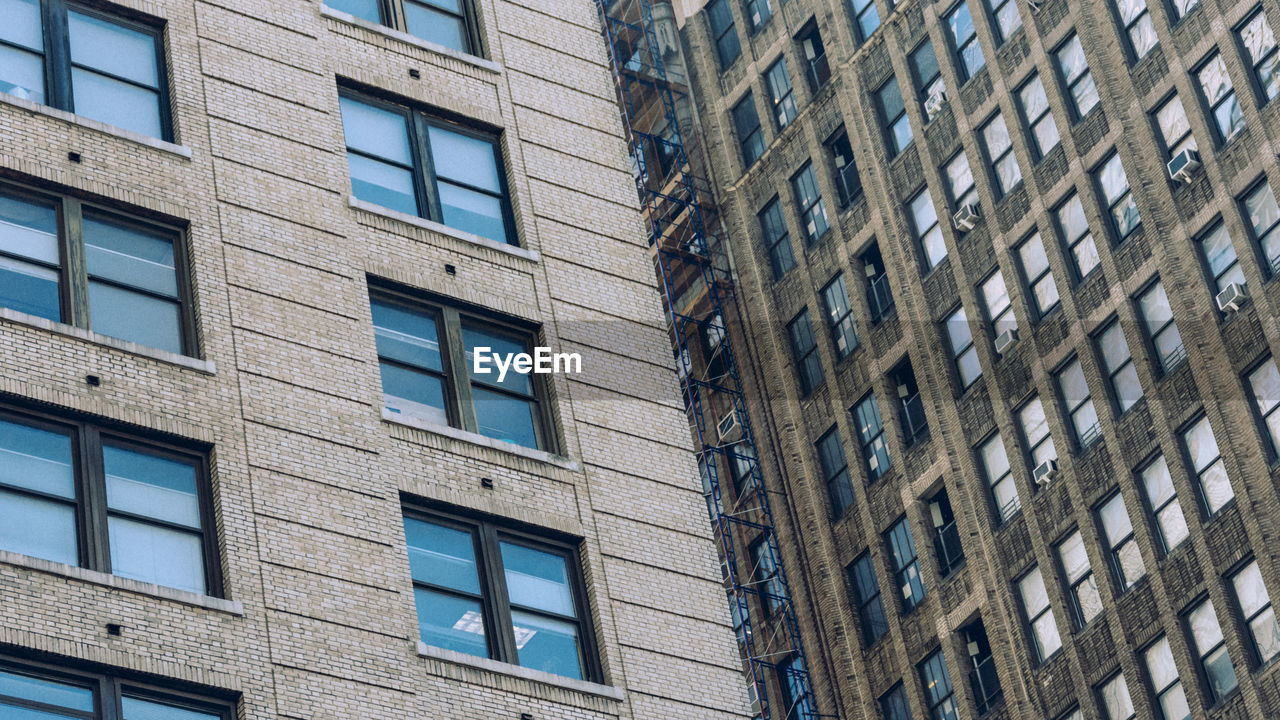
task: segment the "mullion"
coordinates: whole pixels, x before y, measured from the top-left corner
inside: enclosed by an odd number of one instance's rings
[[[515,639],[510,600],[505,577],[505,572],[497,529],[491,523],[482,523],[478,529],[481,551],[480,555],[484,558],[486,569],[484,574],[489,590],[489,607],[495,619],[500,625],[495,633],[495,641],[499,654],[499,659],[514,664],[518,664],[518,652]]]
[[[66,3],[62,0],[40,0],[44,25],[45,53],[46,101],[50,106],[72,112],[69,34]]]
[[[421,113],[410,110],[409,114],[412,137],[412,150],[417,152],[417,164],[422,170],[415,174],[415,184],[421,188],[420,204],[426,213],[427,218],[440,223],[444,222],[433,155],[431,147],[430,136],[431,125]]]

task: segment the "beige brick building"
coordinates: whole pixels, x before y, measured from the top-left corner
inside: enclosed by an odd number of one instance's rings
[[[747,702],[642,230],[595,8],[588,0],[440,3],[213,0],[3,0],[0,16],[0,717],[316,719],[375,718],[730,718],[746,716]],[[506,381],[468,372],[473,347],[580,353],[582,373],[508,377]]]

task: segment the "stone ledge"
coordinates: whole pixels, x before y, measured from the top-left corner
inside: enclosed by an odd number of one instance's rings
[[[382,411],[382,420],[388,422],[447,437],[467,443],[518,456],[523,458],[545,463],[573,472],[579,471],[582,467],[578,461],[541,450],[530,448],[452,427],[392,412],[384,407]]]
[[[540,261],[540,254],[536,251],[515,246],[456,229],[434,221],[390,209],[359,199],[353,195],[348,198],[352,208],[394,220],[468,243],[534,262]]]
[[[562,689],[600,697],[617,702],[622,702],[626,696],[623,688],[580,680],[486,658],[482,658],[428,645],[418,640],[417,651],[420,656],[453,664],[466,666],[485,672],[551,686]]]
[[[410,34],[329,7],[321,2],[320,7],[320,14],[325,17],[364,29],[428,51],[443,55],[481,69],[500,75],[504,69],[499,63],[477,56],[461,52],[445,46],[419,38]]]
[[[191,160],[193,151],[188,147],[172,143],[55,108],[0,92],[0,103],[11,105],[33,113],[59,119],[78,126],[97,131]]]
[[[21,312],[8,308],[0,307],[0,319],[31,326],[57,334],[86,341],[91,343],[193,370],[210,375],[216,375],[216,366],[213,361],[200,359],[174,353],[103,335],[74,326]]]

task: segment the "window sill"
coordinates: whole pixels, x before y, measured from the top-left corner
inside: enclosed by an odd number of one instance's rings
[[[503,70],[501,65],[493,61],[477,56],[461,52],[452,48],[425,40],[399,30],[363,19],[348,13],[328,7],[322,3],[320,7],[320,15],[412,45],[465,63],[496,74],[501,74]]]
[[[42,559],[0,549],[0,563],[55,575],[127,592],[153,597],[238,616],[245,615],[242,603],[126,578],[102,572]]]
[[[349,199],[349,204],[352,208],[405,223],[426,230],[451,237],[464,242],[483,247],[534,262],[539,262],[540,256],[539,252],[504,243],[453,228],[437,222],[387,208],[359,199],[352,195]]]
[[[416,429],[435,434],[449,437],[453,439],[548,464],[573,472],[580,470],[580,465],[577,461],[542,450],[527,447],[481,435],[449,426],[394,413],[383,407],[382,414],[383,421]]]
[[[91,343],[193,370],[210,375],[216,375],[216,364],[211,360],[204,360],[174,353],[107,336],[60,322],[54,322],[41,317],[24,313],[8,308],[0,307],[0,319],[31,326],[57,334],[83,340]]]
[[[188,147],[172,143],[55,108],[23,99],[4,93],[0,93],[0,103],[7,104],[37,114],[62,120],[80,127],[97,131],[191,160],[193,151]]]
[[[625,698],[624,690],[619,687],[580,680],[486,658],[482,658],[428,645],[418,640],[417,651],[419,656],[454,664],[468,666],[479,670],[553,686],[567,690],[601,697],[621,703]]]

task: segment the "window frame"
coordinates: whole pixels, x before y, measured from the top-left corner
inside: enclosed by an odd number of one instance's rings
[[[838,426],[834,425],[822,435],[814,445],[831,509],[831,517],[840,518],[854,503],[854,490],[848,471],[847,457],[844,451],[842,438]],[[833,447],[837,454],[832,458],[833,453],[827,451]]]
[[[821,293],[830,339],[838,361],[851,356],[860,346],[860,339],[857,333],[856,320],[842,271],[822,288]],[[839,298],[843,298],[843,307],[836,307]],[[833,291],[838,288],[839,294],[833,301]],[[843,349],[840,341],[844,343]]]
[[[1223,282],[1229,276],[1237,273],[1241,276],[1239,282],[1247,287],[1247,279],[1244,275],[1242,263],[1228,227],[1223,216],[1217,215],[1200,231],[1191,238],[1197,250],[1196,254],[1200,261],[1212,294],[1215,297],[1225,289]],[[1232,262],[1220,272],[1214,271],[1206,242],[1221,230],[1226,239],[1226,245],[1233,257]]]
[[[1165,720],[1183,720],[1179,718],[1170,718],[1165,710],[1164,701],[1166,696],[1176,692],[1181,692],[1183,696],[1183,704],[1187,703],[1184,686],[1177,668],[1177,662],[1169,643],[1167,634],[1163,632],[1138,651],[1143,667],[1151,684],[1151,688],[1155,697],[1154,705],[1157,710],[1159,717]],[[1169,653],[1169,660],[1173,662],[1174,672],[1173,680],[1162,686],[1158,686],[1152,668],[1151,658],[1152,652],[1163,642],[1165,651]]]
[[[1117,417],[1121,417],[1134,407],[1145,395],[1133,356],[1119,317],[1113,316],[1091,335],[1091,341],[1097,352],[1100,368],[1105,375],[1110,393],[1113,411]],[[1107,353],[1104,338],[1113,331],[1117,333],[1124,347],[1125,357],[1113,368]],[[1122,377],[1128,370],[1132,370],[1132,377],[1137,389],[1137,396],[1126,408],[1124,397],[1120,390]]]
[[[920,253],[920,258],[924,265],[923,271],[926,275],[940,265],[949,255],[945,237],[941,227],[941,222],[929,187],[925,185],[909,199],[905,208],[907,217],[914,236],[915,245]],[[934,215],[929,226],[922,228],[916,215],[915,208],[918,202],[926,201],[922,207]],[[941,243],[942,253],[936,260],[930,256],[928,240],[936,234],[937,242]]]
[[[825,382],[825,373],[807,305],[786,324],[787,336],[800,387],[802,398],[810,395]],[[800,346],[801,337],[796,334],[799,329],[808,337],[808,345]],[[815,363],[817,368],[816,377],[811,374]]]
[[[794,85],[791,81],[785,55],[781,55],[762,73],[772,103],[771,108],[776,131],[780,133],[792,125],[798,115],[798,106],[795,99]],[[785,90],[775,86],[780,78],[785,81]]]
[[[1088,386],[1088,377],[1080,363],[1079,356],[1074,354],[1053,371],[1054,380],[1068,419],[1077,446],[1082,452],[1093,446],[1096,442],[1102,439],[1100,420],[1097,415],[1096,408],[1092,401],[1092,390]],[[1073,364],[1077,367],[1085,386],[1086,394],[1081,401],[1073,406],[1067,407],[1068,400],[1063,383],[1063,378]],[[1093,424],[1083,430],[1079,428],[1075,418],[1077,412],[1083,410],[1086,406],[1090,406],[1095,419]]]
[[[943,650],[940,646],[918,664],[917,668],[929,716],[933,720],[947,720],[958,716],[958,704],[955,699],[954,685],[950,680]],[[945,693],[934,691],[944,680],[946,684]],[[932,668],[940,668],[942,672],[935,677],[932,671],[926,672]]]
[[[417,4],[427,4],[434,10],[461,20],[464,28],[467,47],[461,50],[454,48],[447,49],[475,57],[488,58],[480,31],[478,14],[473,0],[458,0],[462,6],[462,13],[457,13],[428,0]],[[379,24],[414,37],[425,42],[434,43],[430,40],[413,34],[409,29],[405,4],[406,0],[376,0],[380,18]]]
[[[1065,241],[1077,286],[1101,267],[1101,259],[1097,249],[1097,243],[1089,223],[1088,216],[1084,209],[1084,203],[1077,189],[1073,186],[1066,196],[1051,209],[1053,222],[1061,238]],[[1079,204],[1083,227],[1081,232],[1072,237],[1068,235],[1068,226],[1063,220],[1068,212],[1068,208],[1072,203]],[[1084,249],[1087,243],[1092,249],[1094,263],[1086,270],[1082,271],[1080,260],[1081,254],[1077,251]]]
[[[1165,377],[1178,368],[1186,359],[1185,345],[1173,314],[1172,302],[1168,300],[1168,295],[1163,286],[1162,278],[1156,275],[1134,295],[1133,301],[1137,308],[1137,313],[1143,330],[1142,334],[1157,372],[1157,377]],[[1158,292],[1164,295],[1169,312],[1169,319],[1162,321],[1148,318],[1145,308],[1144,299]],[[1160,339],[1171,331],[1178,339],[1178,345],[1166,354],[1162,353]],[[1158,322],[1158,327],[1152,327]]]
[[[830,231],[831,227],[825,208],[815,168],[811,159],[807,161],[789,180],[799,216],[804,222],[802,226],[806,233],[806,247],[813,247]],[[808,229],[811,222],[814,227],[813,233]]]
[[[1013,583],[1017,589],[1016,598],[1021,609],[1027,633],[1032,642],[1032,648],[1035,652],[1036,667],[1041,667],[1063,650],[1064,645],[1056,621],[1056,615],[1053,611],[1051,598],[1048,591],[1048,585],[1043,571],[1038,564],[1034,564],[1014,578]],[[1027,602],[1027,598],[1024,592],[1024,584],[1034,573],[1040,577],[1040,585],[1045,595],[1045,604],[1033,616]],[[1037,622],[1047,615],[1051,621],[1058,643],[1058,647],[1047,653],[1037,628]]]
[[[1170,161],[1179,153],[1185,150],[1198,150],[1198,144],[1181,96],[1175,90],[1163,97],[1156,105],[1150,114],[1151,119],[1156,128],[1158,137],[1166,149],[1166,156]],[[1166,135],[1165,129],[1160,120],[1160,115],[1165,110],[1176,105],[1181,111],[1182,120],[1187,124],[1184,132],[1175,138],[1171,139]]]
[[[966,0],[960,0],[939,17],[954,55],[956,75],[962,87],[986,66],[986,60],[977,31],[977,25],[969,8]],[[962,44],[956,30],[955,20],[961,12],[967,13],[969,17],[969,24],[972,29],[972,33]],[[966,52],[976,44],[978,57],[981,61],[974,68],[970,68],[966,59]]]
[[[1048,412],[1044,406],[1044,402],[1038,393],[1034,392],[1015,408],[1014,411],[1024,444],[1027,449],[1026,456],[1029,466],[1033,468],[1039,464],[1037,460],[1042,448],[1047,446],[1052,455],[1051,459],[1056,460],[1058,456],[1056,445],[1053,440],[1052,431],[1049,422]],[[1038,439],[1034,439],[1030,436],[1026,413],[1033,406],[1039,404],[1044,434]]]
[[[758,109],[755,104],[753,91],[748,90],[744,95],[730,110],[730,114],[738,141],[740,151],[739,155],[743,163],[744,170],[753,166],[764,153],[767,148],[762,128],[758,115]],[[755,122],[754,128],[747,131],[745,135],[741,122],[740,111],[749,107]],[[750,146],[750,157],[748,152]]]
[[[963,305],[959,305],[947,314],[943,322],[944,332],[960,389],[962,393],[970,388],[984,376],[984,370],[977,350],[973,324],[967,319],[967,312]],[[963,368],[964,359],[972,354],[978,372],[971,378],[966,378]],[[959,322],[969,335],[966,341],[957,348],[957,339],[951,328]]]
[[[1280,212],[1274,222],[1263,230],[1259,230],[1249,209],[1249,203],[1256,196],[1260,196],[1264,193],[1269,193],[1274,204],[1280,209],[1280,199],[1276,196],[1274,187],[1264,173],[1240,195],[1238,203],[1242,213],[1246,219],[1245,224],[1255,250],[1259,255],[1265,279],[1270,279],[1280,275]],[[1274,254],[1268,257],[1268,245],[1274,249]]]
[[[851,144],[845,128],[842,127],[831,135],[823,145],[834,168],[834,183],[838,191],[839,211],[843,211],[864,197],[865,193]],[[849,147],[848,159],[843,157],[837,147],[842,142]],[[852,181],[848,178],[851,173]]]
[[[1142,489],[1142,495],[1150,519],[1157,530],[1156,535],[1162,556],[1166,557],[1179,548],[1191,537],[1190,528],[1180,502],[1176,486],[1173,482],[1173,474],[1168,465],[1168,460],[1163,452],[1157,452],[1146,460],[1136,471],[1138,484]],[[1146,476],[1162,462],[1172,493],[1157,506]],[[1169,508],[1176,510],[1186,530],[1186,534],[1175,543],[1171,543],[1162,514]]]
[[[858,400],[850,409],[850,414],[855,424],[855,429],[858,434],[859,446],[863,459],[869,483],[874,483],[888,473],[893,466],[886,436],[886,429],[875,392],[871,391]],[[875,428],[870,424],[863,424],[861,416],[864,407],[874,412]],[[883,466],[878,462],[882,454],[885,459]],[[870,465],[873,460],[877,463],[874,468]]]
[[[1055,555],[1067,586],[1067,598],[1074,631],[1078,633],[1086,628],[1099,615],[1105,612],[1091,563],[1088,558],[1088,552],[1080,529],[1076,527],[1059,539],[1053,546]],[[1081,573],[1073,577],[1071,568],[1067,567],[1064,547],[1074,539],[1078,539],[1081,550],[1085,555],[1086,566]],[[1091,616],[1086,617],[1084,606],[1080,599],[1081,587],[1089,587],[1098,599],[1098,611]]]
[[[995,37],[997,50],[1003,46],[1005,42],[1024,26],[1016,0],[982,0],[988,14],[993,36]],[[1001,20],[1003,10],[1011,5],[1018,20],[1017,25],[1011,29],[1006,30]]]
[[[736,22],[731,8],[732,4],[731,0],[709,0],[705,6],[708,31],[716,50],[716,55],[721,73],[733,65],[742,54],[741,39],[736,30]],[[733,34],[736,50],[731,58],[724,57],[721,41],[725,39],[731,31]],[[716,8],[722,8],[729,21],[723,28],[718,31],[712,18]]]
[[[1190,74],[1194,80],[1194,86],[1205,106],[1212,121],[1209,125],[1213,128],[1217,147],[1222,147],[1241,135],[1248,127],[1247,119],[1243,114],[1243,106],[1240,101],[1239,92],[1234,86],[1225,57],[1220,49],[1215,45],[1209,53],[1192,67]],[[1221,61],[1223,65],[1223,73],[1229,84],[1229,89],[1217,98],[1210,98],[1202,75],[1214,61]],[[1233,102],[1240,115],[1240,124],[1228,136],[1227,131],[1231,127],[1223,128],[1219,114],[1221,108]]]
[[[1211,597],[1206,594],[1200,596],[1188,603],[1180,613],[1179,618],[1186,634],[1189,649],[1198,666],[1198,673],[1206,699],[1206,709],[1219,706],[1225,698],[1234,694],[1239,689],[1239,677],[1234,665],[1228,645],[1226,635]],[[1206,607],[1208,612],[1212,616],[1220,636],[1214,645],[1206,650],[1201,648],[1195,634],[1191,616]],[[1214,685],[1208,665],[1219,651],[1225,656],[1232,673],[1233,686],[1220,694]]]
[[[1128,687],[1128,682],[1121,668],[1107,676],[1104,680],[1094,687],[1100,706],[1103,708],[1104,720],[1129,720],[1137,717],[1136,710],[1133,705],[1132,694]],[[1110,709],[1106,702],[1106,689],[1118,681],[1121,685],[1117,686],[1123,690],[1125,699],[1131,708],[1129,714],[1123,717],[1116,717],[1112,716]]]
[[[940,65],[930,39],[926,37],[908,54],[908,63],[917,91],[917,98],[927,126],[932,121],[938,116],[929,114],[924,107],[928,99],[935,90],[946,92],[945,82],[942,77]],[[932,56],[933,62],[932,74],[926,78],[922,76],[920,63],[917,58],[926,50]]]
[[[1007,448],[1004,444],[1003,437],[1000,431],[996,429],[984,437],[975,447],[975,452],[978,466],[987,485],[997,527],[1004,527],[1022,512],[1022,502],[1012,472],[1012,465],[1008,459]],[[986,450],[991,445],[1004,455],[1005,471],[996,476],[988,465]],[[998,505],[997,487],[1009,483],[1013,489],[1012,499],[1003,505]]]
[[[1230,597],[1234,604],[1234,610],[1248,632],[1252,647],[1248,654],[1255,671],[1269,666],[1280,657],[1280,651],[1267,658],[1263,658],[1254,627],[1254,621],[1262,617],[1268,610],[1272,610],[1272,622],[1276,623],[1273,603],[1270,591],[1266,584],[1266,578],[1261,575],[1262,570],[1254,554],[1237,563],[1225,576]],[[1246,572],[1250,566],[1256,566],[1262,586],[1267,596],[1267,602],[1252,614],[1246,615],[1236,580]]]
[[[978,133],[981,137],[981,143],[988,162],[988,168],[994,181],[992,185],[997,192],[995,198],[997,203],[1018,189],[1024,182],[1020,164],[1017,159],[1014,149],[1014,134],[1010,131],[1002,110],[998,108],[978,129]],[[997,123],[1004,126],[1004,133],[1007,145],[998,154],[994,154],[992,146],[987,135],[988,130],[995,128]],[[1000,170],[1001,165],[1009,158],[1013,158],[1013,168],[1017,175],[1007,188],[1004,184],[1004,178]]]
[[[1250,366],[1242,375],[1245,386],[1246,396],[1253,400],[1250,404],[1257,429],[1264,447],[1264,452],[1268,461],[1273,463],[1280,455],[1280,398],[1268,408],[1262,407],[1255,377],[1266,370],[1269,364],[1279,384],[1271,394],[1280,393],[1280,367],[1269,352]],[[1277,418],[1277,430],[1273,431],[1270,422],[1273,417]]]
[[[1101,547],[1105,548],[1112,577],[1118,589],[1117,596],[1123,595],[1133,588],[1148,574],[1137,541],[1137,534],[1122,493],[1117,489],[1095,505],[1092,512],[1100,530]],[[1127,531],[1123,531],[1121,537],[1113,542],[1111,538],[1111,529],[1106,525],[1104,510],[1115,502],[1119,502],[1119,507],[1123,512],[1123,521],[1128,524]],[[1125,551],[1130,545],[1136,546],[1131,549],[1137,553],[1138,560],[1142,563],[1141,574],[1131,579],[1125,573],[1122,556]]]
[[[789,230],[779,197],[775,196],[756,214],[764,239],[765,249],[775,283],[797,266],[793,247],[790,240]],[[771,225],[782,232],[770,237]],[[779,253],[785,244],[785,255]]]
[[[859,45],[866,43],[881,26],[882,22],[875,0],[866,0],[864,5],[860,10],[855,4],[860,0],[848,0],[852,15],[851,19],[856,39]],[[864,18],[875,16],[875,26],[868,32],[864,30]]]
[[[891,75],[873,91],[877,113],[879,117],[884,144],[888,152],[888,159],[892,161],[904,153],[914,142],[914,131],[910,125],[910,120],[906,110],[906,105],[901,92],[901,86],[895,74]],[[885,94],[890,88],[891,84],[898,97],[897,104],[901,105],[901,109],[890,116],[888,107],[885,102]],[[902,121],[905,121],[909,136],[901,146],[898,145],[898,137],[895,130]]]
[[[1124,242],[1142,229],[1143,223],[1139,208],[1121,158],[1118,151],[1113,150],[1109,155],[1096,165],[1091,173],[1099,198],[1107,208],[1107,217],[1112,231],[1117,239],[1117,244]],[[1119,192],[1114,200],[1108,196],[1104,177],[1113,162],[1124,180],[1124,189]],[[1125,232],[1118,221],[1116,214],[1117,209],[1130,204],[1136,216],[1136,222]]]
[[[1061,306],[1061,298],[1044,243],[1042,233],[1037,229],[1026,236],[1014,247],[1014,251],[1023,285],[1027,292],[1029,308],[1034,311],[1032,315],[1036,323]],[[1032,249],[1032,243],[1039,243],[1039,254],[1044,257],[1044,269],[1033,278],[1028,274],[1025,249]],[[1053,289],[1055,298],[1052,304],[1046,308],[1042,307],[1037,289],[1046,278]]]
[[[1052,52],[1054,66],[1059,79],[1065,87],[1064,96],[1071,99],[1070,109],[1074,125],[1079,123],[1101,104],[1099,91],[1093,78],[1086,54],[1077,32],[1073,29],[1064,40],[1057,45]],[[1062,56],[1063,52],[1074,42],[1079,45],[1081,55],[1084,59],[1084,71],[1078,74],[1074,78],[1068,77]],[[1076,93],[1076,87],[1086,82],[1093,82],[1095,98],[1093,104],[1086,110],[1081,110]]]
[[[1023,122],[1034,142],[1030,143],[1033,150],[1033,161],[1037,164],[1052,151],[1061,145],[1061,138],[1044,83],[1039,71],[1032,71],[1028,76],[1015,90],[1017,108]],[[1033,84],[1038,85],[1044,100],[1042,112],[1038,113],[1034,118],[1030,116],[1025,96],[1025,92],[1031,88]],[[1053,128],[1053,134],[1056,138],[1054,144],[1048,148],[1042,147],[1040,135],[1037,129],[1046,120]]]
[[[1177,436],[1180,450],[1189,473],[1194,480],[1199,502],[1199,507],[1205,518],[1214,518],[1236,502],[1233,486],[1222,455],[1219,441],[1210,421],[1203,410],[1177,429]],[[1188,435],[1203,422],[1215,444],[1217,456],[1197,469],[1188,440]],[[1226,500],[1216,509],[1211,507],[1204,483],[1204,477],[1214,466],[1222,464],[1222,475],[1232,496]]]
[[[1126,41],[1126,53],[1131,65],[1140,61],[1150,54],[1160,43],[1159,37],[1155,34],[1155,30],[1152,20],[1148,0],[1142,0],[1142,10],[1134,16],[1132,20],[1126,20],[1123,16],[1123,9],[1120,4],[1120,0],[1111,0],[1110,4]],[[1147,27],[1151,30],[1154,42],[1141,53],[1135,41],[1135,30],[1139,29],[1145,17]]]
[[[869,550],[863,550],[846,568],[846,573],[858,612],[859,625],[862,632],[862,643],[864,648],[872,647],[889,633],[889,624],[884,606],[882,593],[876,573],[874,560]],[[867,577],[874,592],[864,597],[860,580],[860,567],[865,567]],[[881,624],[875,624],[876,620],[866,610],[874,605],[878,607],[878,619]]]
[[[1236,40],[1242,58],[1246,61],[1249,70],[1251,84],[1259,100],[1259,107],[1265,107],[1280,94],[1280,92],[1268,95],[1267,88],[1262,80],[1261,67],[1271,61],[1273,74],[1280,74],[1280,46],[1277,42],[1272,27],[1262,4],[1258,4],[1244,19],[1232,28],[1232,34]],[[1272,33],[1272,44],[1261,59],[1254,58],[1252,52],[1244,40],[1243,30],[1260,17],[1268,32]],[[1272,82],[1275,88],[1280,89],[1280,80]]]
[[[910,595],[898,593],[902,612],[906,615],[920,606],[929,595],[919,565],[919,554],[912,535],[908,518],[902,514],[883,534],[883,541],[891,559],[894,570],[894,577],[899,591],[907,587],[911,588]],[[904,542],[905,546],[900,549],[896,546]],[[916,586],[919,586],[919,594],[916,593]]]

